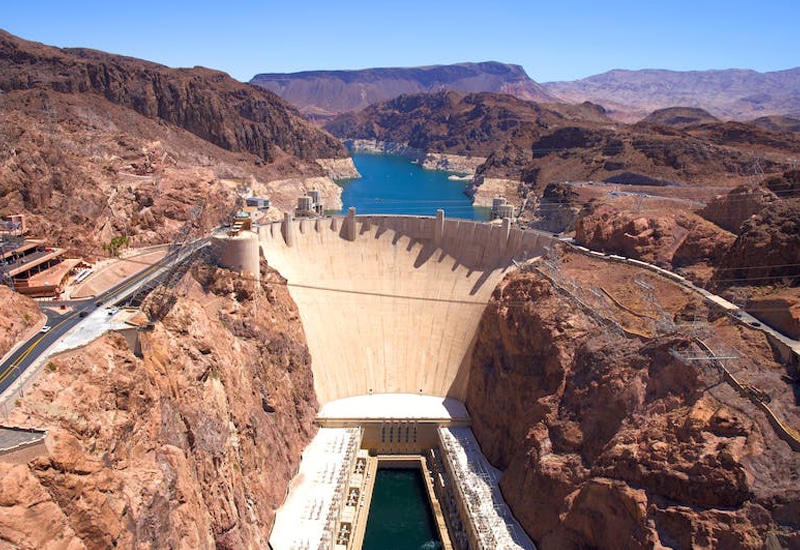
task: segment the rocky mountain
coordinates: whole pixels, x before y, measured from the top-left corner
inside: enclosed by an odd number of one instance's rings
[[[720,120],[701,108],[676,107],[667,108],[656,110],[640,121],[643,125],[659,125],[680,128],[686,128],[703,124],[710,124],[719,123]]]
[[[800,132],[800,119],[782,116],[768,116],[764,117],[760,117],[752,121],[753,125],[775,132]]]
[[[563,181],[599,181],[627,185],[635,184],[664,186],[714,184],[752,173],[755,157],[761,157],[761,168],[766,172],[778,171],[788,166],[789,159],[800,152],[800,137],[794,134],[776,133],[745,123],[721,122],[702,110],[672,109],[658,112],[638,124],[630,125],[612,121],[602,107],[589,103],[577,105],[531,103],[501,94],[466,94],[452,91],[433,94],[404,95],[386,102],[375,104],[360,112],[341,115],[325,126],[334,134],[343,139],[372,141],[377,144],[400,144],[413,150],[434,153],[481,157],[474,182],[477,188],[487,179],[498,178],[512,181],[515,195],[518,182],[537,191],[548,184]]]
[[[171,69],[146,61],[84,49],[58,49],[22,40],[0,30],[0,89],[7,93],[19,90],[45,90],[68,94],[95,94],[114,104],[129,108],[146,117],[156,118],[184,129],[226,150],[252,153],[271,163],[285,153],[305,161],[345,154],[337,141],[309,126],[283,102],[273,95],[234,80],[224,73],[200,67],[192,69]]]
[[[401,143],[413,149],[428,152],[480,156],[484,157],[505,146],[519,147],[529,144],[551,128],[566,124],[572,120],[598,124],[612,124],[601,108],[590,104],[578,105],[540,104],[519,99],[509,95],[492,93],[467,93],[446,91],[430,94],[403,95],[388,101],[374,104],[360,112],[343,114],[325,125],[331,133],[343,139],[370,140],[393,143]]]
[[[635,70],[616,70],[575,81],[537,83],[529,78],[521,66],[492,62],[485,62],[408,68],[381,68],[347,71],[312,71],[296,73],[267,73],[256,75],[250,82],[273,91],[314,119],[324,121],[343,113],[361,110],[374,103],[383,102],[403,94],[432,93],[447,90],[466,92],[492,92],[505,93],[528,101],[582,103],[587,101],[602,105],[613,119],[630,123],[644,118],[653,111],[670,107],[700,108],[722,120],[748,121],[769,116],[800,117],[800,68],[764,73],[748,70],[673,71],[655,69]]]
[[[292,107],[268,91],[233,80],[223,73],[202,68],[172,69],[140,60],[82,49],[60,49],[29,42],[0,31],[0,140],[0,211],[27,214],[35,233],[45,234],[65,245],[96,248],[117,234],[127,234],[140,244],[166,241],[186,217],[190,207],[205,201],[207,228],[223,222],[234,207],[240,192],[268,195],[276,205],[291,209],[307,178],[323,178],[326,172],[317,161],[350,158],[341,142],[307,122]],[[274,186],[271,182],[293,180],[293,184]]]
[[[617,548],[793,548],[800,544],[800,493],[796,482],[800,456],[781,440],[759,407],[722,380],[719,372],[679,358],[699,353],[691,334],[665,327],[696,321],[708,326],[703,337],[714,349],[737,349],[743,356],[736,373],[771,397],[771,409],[785,411],[784,422],[796,426],[799,419],[793,390],[780,378],[786,367],[777,364],[765,335],[729,321],[674,284],[629,267],[568,253],[550,258],[550,267],[535,263],[528,272],[511,274],[500,283],[483,317],[473,356],[467,402],[475,434],[488,458],[504,472],[500,484],[507,502],[540,549]]]
[[[556,101],[554,97],[529,77],[521,66],[492,62],[482,62],[407,68],[380,68],[346,71],[314,71],[286,74],[258,74],[249,82],[274,92],[297,107],[300,111],[313,118],[326,119],[342,113],[361,110],[371,104],[388,100],[403,94],[430,93],[451,90],[466,92],[503,92],[524,100],[539,101]]]
[[[762,73],[749,70],[672,71],[651,69],[639,70],[615,70],[576,81],[543,83],[543,87],[549,92],[567,101],[574,102],[589,101],[603,105],[613,118],[629,122],[640,119],[656,109],[679,106],[704,109],[720,119],[745,121],[769,115],[784,115],[797,118],[800,114],[800,67],[788,70]]]
[[[137,548],[218,549],[267,548],[275,509],[282,503],[291,477],[296,473],[302,450],[316,431],[313,422],[317,407],[308,350],[297,310],[279,276],[265,268],[261,284],[227,271],[200,265],[186,276],[187,295],[180,297],[168,315],[151,330],[140,332],[143,353],[137,357],[121,335],[108,334],[84,347],[54,356],[34,388],[24,394],[8,422],[48,430],[48,454],[21,465],[0,461],[0,530],[4,548],[76,549]],[[21,318],[4,300],[0,305],[3,317]]]

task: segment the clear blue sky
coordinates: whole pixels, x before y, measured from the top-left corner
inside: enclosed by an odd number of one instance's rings
[[[82,46],[141,58],[175,67],[204,66],[221,70],[244,82],[261,72],[294,72],[306,70],[399,67],[491,60],[522,65],[533,79],[540,82],[577,79],[615,69],[659,68],[677,70],[744,68],[767,72],[800,66],[800,2],[793,0],[519,0],[490,2],[481,0],[406,0],[401,2],[313,0],[230,0],[226,1],[136,0],[125,3],[107,0],[3,0],[0,9],[0,28],[20,37],[60,47]]]

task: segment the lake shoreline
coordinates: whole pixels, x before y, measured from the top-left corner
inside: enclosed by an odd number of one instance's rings
[[[451,179],[452,172],[428,169],[415,162],[406,155],[388,154],[373,149],[366,151],[354,151],[352,155],[354,164],[362,177],[337,181],[342,188],[342,213],[346,213],[349,207],[354,206],[359,214],[418,215],[435,216],[438,209],[443,209],[448,217],[478,220],[486,220],[488,215],[484,208],[475,208],[472,199],[466,192],[464,181]]]

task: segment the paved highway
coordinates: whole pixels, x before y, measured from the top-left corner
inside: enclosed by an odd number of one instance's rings
[[[68,305],[72,310],[62,315],[45,309],[47,317],[47,325],[51,327],[47,332],[39,332],[17,349],[0,367],[0,396],[4,393],[25,371],[46,350],[80,322],[87,314],[104,305],[109,306],[120,302],[128,297],[143,283],[155,276],[160,275],[159,270],[163,270],[176,256],[184,258],[187,250],[200,248],[193,242],[193,246],[186,247],[170,253],[166,257],[113,287],[95,298],[77,301],[63,302],[49,302],[49,304]]]

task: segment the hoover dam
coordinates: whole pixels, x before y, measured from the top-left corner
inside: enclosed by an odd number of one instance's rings
[[[299,311],[312,359],[315,391],[320,402],[319,435],[304,454],[301,472],[277,517],[271,540],[274,548],[315,548],[328,541],[336,548],[359,548],[371,486],[370,474],[385,460],[437,472],[440,486],[428,485],[431,499],[462,502],[458,506],[434,505],[444,532],[447,517],[483,515],[469,508],[467,501],[486,501],[505,535],[480,524],[464,530],[443,546],[458,548],[459,535],[474,547],[494,547],[504,535],[517,542],[508,547],[533,547],[524,533],[507,534],[513,520],[496,488],[498,473],[485,461],[469,429],[469,416],[464,404],[469,378],[470,358],[480,319],[497,283],[515,264],[544,254],[554,238],[549,234],[512,228],[510,218],[494,224],[446,218],[441,210],[433,217],[357,215],[352,208],[345,217],[293,219],[287,214],[283,221],[259,226],[229,242],[224,264],[258,274],[258,253],[283,276]],[[459,486],[471,473],[486,482],[486,487]],[[461,454],[465,471],[454,471]],[[484,491],[483,496],[468,494]]]
[[[287,279],[291,295],[298,305],[314,366],[315,388],[322,407],[334,401],[352,396],[401,393],[453,398],[463,402],[466,389],[469,357],[477,325],[497,283],[516,262],[542,254],[553,238],[548,234],[511,228],[507,218],[502,225],[446,219],[441,211],[439,217],[356,216],[352,209],[346,218],[291,220],[259,227],[258,237],[261,250],[268,263]]]

